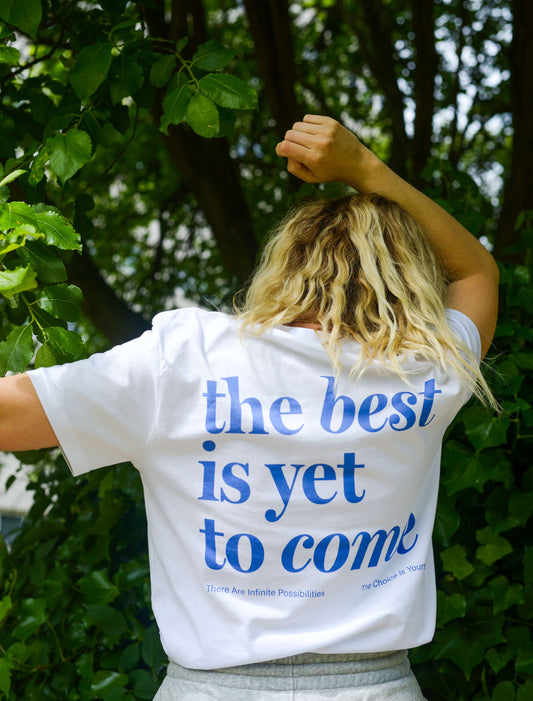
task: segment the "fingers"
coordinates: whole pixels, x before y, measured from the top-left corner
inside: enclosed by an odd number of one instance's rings
[[[309,154],[309,148],[303,144],[299,143],[296,141],[286,139],[279,143],[276,148],[276,152],[278,156],[296,160],[300,162],[305,161]]]
[[[299,162],[293,159],[289,158],[287,164],[287,168],[288,172],[297,177],[305,182],[310,183],[317,183],[318,181],[312,172],[306,166]]]

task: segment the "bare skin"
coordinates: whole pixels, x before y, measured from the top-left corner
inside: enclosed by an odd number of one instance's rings
[[[475,323],[481,335],[483,354],[487,351],[493,336],[496,323],[497,308],[498,269],[493,258],[473,236],[442,208],[399,177],[362,144],[357,137],[332,118],[316,115],[306,115],[301,122],[295,123],[278,145],[276,151],[279,156],[287,158],[288,171],[308,183],[343,182],[361,192],[371,192],[380,194],[398,202],[421,224],[444,263],[453,281],[449,286],[447,305],[464,313]],[[23,374],[0,379],[0,451],[18,451],[57,446],[58,442],[28,375]],[[316,328],[317,324],[307,319],[298,325]]]

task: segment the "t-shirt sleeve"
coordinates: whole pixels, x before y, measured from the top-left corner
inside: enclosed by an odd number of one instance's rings
[[[103,466],[128,461],[132,461],[144,451],[156,420],[157,402],[158,334],[151,330],[134,340],[115,347],[108,352],[95,354],[87,359],[63,365],[33,370],[28,373],[59,442],[62,451],[74,476]]]
[[[481,359],[481,341],[479,332],[473,321],[460,311],[452,309],[447,309],[446,314],[449,326],[452,331],[467,347],[473,353],[479,365]]]

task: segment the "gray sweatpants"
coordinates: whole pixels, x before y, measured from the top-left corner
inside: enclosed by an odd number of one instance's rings
[[[268,662],[208,671],[187,669],[171,662],[168,667],[167,676],[153,701],[319,701],[326,699],[333,701],[424,701],[418,684],[413,674],[405,651],[373,654],[332,655],[303,654]]]

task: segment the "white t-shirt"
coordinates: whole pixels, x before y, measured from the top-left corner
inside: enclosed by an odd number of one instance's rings
[[[316,332],[303,328],[278,327],[259,337],[240,337],[233,316],[190,308],[156,315],[152,330],[133,341],[76,363],[33,371],[29,373],[74,476],[105,465],[130,460],[141,473],[146,501],[153,607],[168,658],[190,668],[215,668],[250,663],[301,653],[373,652],[414,647],[433,638],[435,619],[435,589],[431,539],[437,497],[441,443],[446,428],[469,394],[454,375],[448,376],[427,361],[406,360],[409,384],[374,362],[356,382],[344,371],[335,385],[333,368]],[[480,339],[474,324],[458,311],[447,312],[451,328],[480,357]],[[360,348],[355,342],[343,344],[344,367],[350,369]]]

